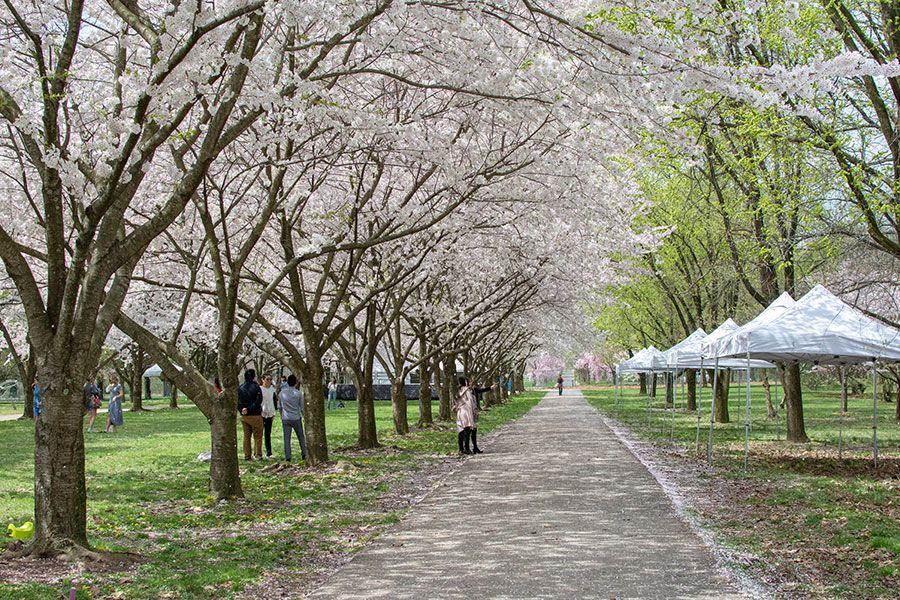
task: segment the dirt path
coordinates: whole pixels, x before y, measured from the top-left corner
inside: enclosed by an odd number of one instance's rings
[[[471,458],[407,515],[404,520],[327,580],[309,598],[463,598],[480,599],[567,598],[743,598],[716,565],[711,553],[687,525],[676,516],[672,503],[646,468],[623,446],[577,390],[559,397],[551,393],[525,417],[503,428],[485,444],[486,454]]]

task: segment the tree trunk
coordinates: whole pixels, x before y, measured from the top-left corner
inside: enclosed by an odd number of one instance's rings
[[[358,420],[358,447],[363,449],[379,448],[375,416],[374,401],[371,372],[367,376],[366,371],[359,374],[354,371],[356,379]]]
[[[173,383],[171,386],[171,390],[169,407],[173,409],[178,409],[178,391],[176,386]]]
[[[640,373],[638,377],[639,377],[639,394],[643,397],[647,395],[647,375],[644,373]]]
[[[132,376],[130,383],[132,404],[131,411],[134,412],[143,411],[143,373],[145,370],[145,359],[146,355],[139,347],[136,351],[132,352],[133,363]]]
[[[440,361],[437,357],[432,362],[430,370],[431,372],[431,380],[435,390],[435,394],[439,402],[442,395],[442,391],[443,387],[441,378],[440,365]]]
[[[311,354],[307,346],[307,359],[303,374],[303,386],[305,393],[305,428],[309,466],[315,466],[326,463],[328,459],[328,451],[325,418],[325,396],[324,373],[320,356]]]
[[[767,409],[767,419],[773,419],[777,416],[776,413],[775,407],[772,401],[771,390],[771,385],[769,381],[767,372],[763,369],[763,375],[762,384],[764,389]]]
[[[900,422],[900,382],[898,382],[897,391],[895,401],[895,420]]]
[[[409,433],[409,428],[407,412],[407,401],[405,392],[404,381],[401,369],[401,375],[397,377],[392,381],[391,388],[391,398],[393,419],[396,433],[400,435],[405,435]]]
[[[500,402],[503,403],[509,400],[509,392],[508,388],[510,380],[510,374],[506,374],[501,378],[500,395],[501,399]]]
[[[784,386],[786,402],[787,424],[787,441],[803,443],[810,441],[805,431],[800,376],[800,369],[798,364],[784,366]]]
[[[657,396],[657,388],[658,378],[656,373],[652,373],[650,377],[651,377],[651,381],[650,394],[651,398],[655,399]]]
[[[237,387],[236,382],[229,382],[221,396],[211,401],[212,410],[209,419],[211,434],[211,452],[209,490],[211,496],[217,500],[243,497],[238,461],[237,422]]]
[[[718,378],[716,382],[715,397],[715,421],[718,423],[730,423],[730,417],[728,407],[728,396],[730,385],[731,373],[730,369],[719,370]]]
[[[697,409],[696,395],[697,385],[697,370],[693,369],[687,369],[685,373],[687,392],[687,409],[690,411],[696,411]]]
[[[86,498],[84,442],[82,426],[84,413],[83,384],[82,369],[75,369],[73,374],[66,373],[64,369],[44,363],[44,368],[39,368],[40,381],[44,383],[42,399],[42,418],[35,422],[34,478],[35,532],[28,551],[31,556],[48,557],[89,549],[86,531]],[[66,365],[69,357],[54,362]]]
[[[454,377],[455,371],[454,362],[452,357],[445,357],[442,363],[442,377],[443,383],[441,391],[439,414],[440,421],[451,421],[451,409],[452,399],[455,395]]]
[[[846,371],[844,367],[839,368],[839,379],[841,386],[841,409],[844,413],[848,412],[848,379],[846,375]]]
[[[665,382],[666,402],[666,406],[670,407],[674,406],[675,382],[673,373],[664,373]]]
[[[20,388],[23,400],[23,411],[22,418],[34,419],[34,407],[33,384],[36,374],[36,370],[35,361],[33,357],[33,352],[31,352],[28,359],[24,360],[21,365],[17,365],[19,374],[20,384]]]
[[[432,406],[431,390],[430,383],[431,375],[424,364],[420,367],[420,372],[423,376],[420,378],[419,391],[419,402],[420,416],[418,422],[418,427],[433,425]]]

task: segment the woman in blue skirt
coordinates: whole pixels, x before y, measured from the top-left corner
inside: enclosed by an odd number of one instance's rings
[[[113,375],[110,379],[111,382],[107,389],[109,395],[108,416],[106,431],[109,434],[111,428],[114,433],[117,426],[123,425],[123,411],[122,404],[124,400],[124,391],[123,387],[119,382],[117,376]]]

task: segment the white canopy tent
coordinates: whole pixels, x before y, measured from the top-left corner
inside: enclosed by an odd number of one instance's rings
[[[794,299],[785,291],[758,315],[746,324],[725,334],[712,339],[708,338],[701,341],[701,353],[705,356],[719,357],[714,348],[716,348],[726,340],[745,335],[754,330],[764,327],[774,320],[795,304]],[[747,466],[749,451],[749,434],[751,411],[750,388],[749,375],[746,379],[747,393],[745,416],[745,470]],[[713,427],[711,422],[710,429],[710,434],[707,452],[709,461],[711,460],[712,446],[712,431]],[[743,360],[744,364],[748,365],[755,361]]]
[[[746,360],[732,359],[716,361],[710,360],[704,352],[704,345],[712,341],[720,339],[740,329],[740,326],[730,317],[708,335],[697,335],[700,330],[695,331],[691,336],[665,352],[670,369],[695,369],[714,368],[714,391],[719,369],[748,370],[747,378],[749,381],[749,368],[774,368],[774,364],[764,361],[752,361],[748,364]],[[698,401],[696,436],[696,444],[699,451],[701,418],[702,392],[701,386],[701,396]],[[711,403],[710,430],[710,437],[708,445],[708,459],[711,458],[711,441],[715,412],[715,404],[714,399]]]
[[[900,331],[877,322],[840,300],[819,284],[792,305],[776,307],[781,297],[763,313],[772,309],[771,316],[759,316],[741,331],[716,340],[707,340],[706,347],[708,354],[717,357],[745,357],[748,364],[753,358],[791,362],[806,362],[843,365],[873,362],[873,458],[876,465],[878,458],[877,435],[877,411],[876,368],[877,362],[900,362]]]
[[[675,374],[679,368],[687,368],[685,367],[679,367],[678,361],[679,357],[679,353],[695,348],[697,344],[707,337],[707,333],[702,328],[698,328],[687,337],[663,352],[669,369]],[[670,432],[670,439],[674,438],[675,414],[675,407],[673,401],[672,406],[672,424]],[[697,411],[698,415],[698,437],[699,435],[699,398]],[[682,394],[684,394],[684,383],[682,379]],[[700,395],[702,398],[702,387],[701,385]]]
[[[635,354],[634,356],[616,366],[616,384],[615,401],[618,405],[619,375],[624,372],[645,373],[650,373],[665,370],[667,366],[665,357],[661,351],[651,345]],[[649,418],[649,396],[648,398],[648,420]]]

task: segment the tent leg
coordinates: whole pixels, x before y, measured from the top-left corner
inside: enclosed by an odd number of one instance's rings
[[[745,372],[746,386],[746,401],[745,424],[744,464],[745,473],[748,468],[749,446],[749,434],[750,426],[751,404],[750,371],[750,354],[748,349],[747,356],[747,371]]]
[[[674,381],[675,375],[674,371],[671,373],[667,374],[667,378],[671,378],[671,383],[673,390],[671,410],[671,418],[670,439],[670,443],[674,443],[675,415],[675,399],[676,395],[674,387],[676,382]],[[668,382],[667,380],[667,395],[668,393]]]
[[[873,397],[873,464],[877,469],[878,463],[878,453],[877,430],[877,363],[873,361],[872,377]]]
[[[696,437],[695,441],[696,451],[698,454],[700,451],[700,438],[701,416],[703,381],[704,381],[703,374],[703,360],[701,356],[700,369],[700,384],[699,389],[697,392],[697,418]]]
[[[715,397],[717,389],[718,371],[718,357],[715,361],[714,372],[711,406],[710,422],[708,438],[707,459],[708,464],[711,464],[712,453],[714,421],[716,409],[715,405],[716,399]]]
[[[842,459],[842,435],[843,423],[844,415],[843,406],[841,403],[839,413],[839,460]],[[842,382],[846,382],[846,369],[843,364],[841,367],[841,378]]]

